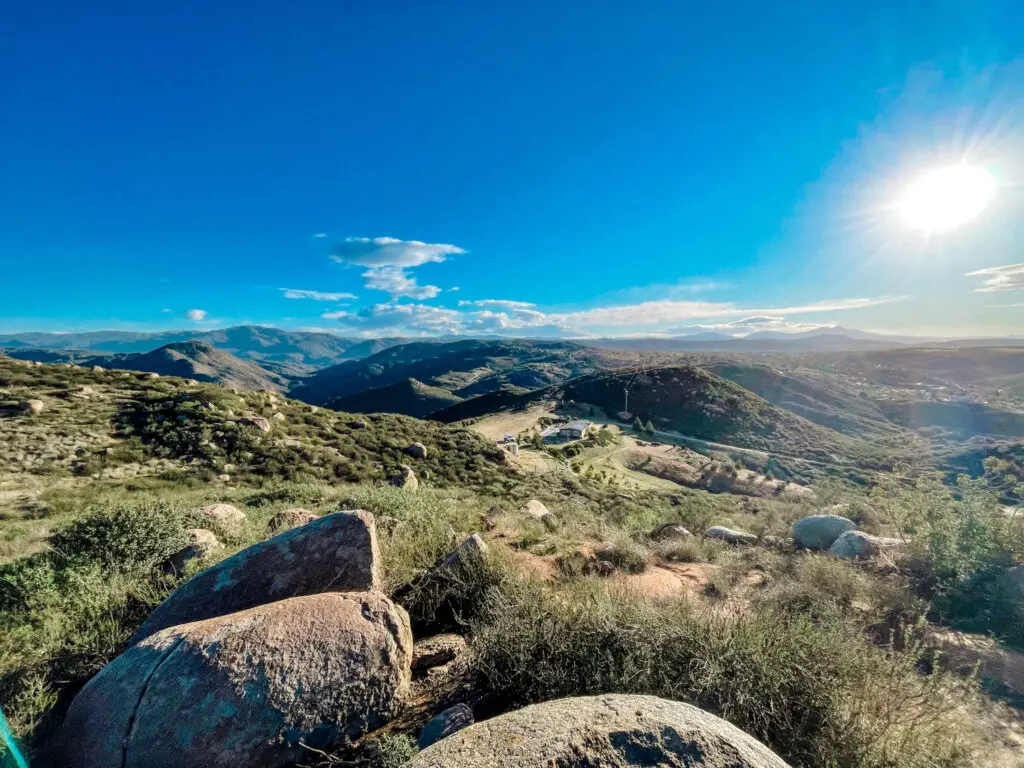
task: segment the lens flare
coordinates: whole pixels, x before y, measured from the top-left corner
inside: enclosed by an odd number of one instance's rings
[[[961,163],[928,172],[916,180],[907,188],[897,204],[898,211],[906,225],[912,228],[931,232],[956,228],[976,218],[991,202],[996,190],[996,179],[986,170],[978,166]]]

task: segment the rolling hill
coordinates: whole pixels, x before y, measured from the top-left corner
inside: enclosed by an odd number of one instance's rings
[[[356,413],[398,413],[423,419],[434,412],[462,401],[460,397],[442,388],[428,385],[411,378],[388,386],[366,390],[347,396],[330,400],[326,403],[327,407],[340,411]]]
[[[433,387],[438,387],[460,397],[475,395],[497,390],[507,383],[536,387],[564,381],[575,375],[599,369],[608,357],[597,350],[592,350],[575,343],[519,340],[464,340],[449,343],[419,342],[392,347],[362,360],[350,361],[318,371],[296,385],[292,392],[293,396],[317,404],[323,404],[367,390],[380,388],[413,379]]]

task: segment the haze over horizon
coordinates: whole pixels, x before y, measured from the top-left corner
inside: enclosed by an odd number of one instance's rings
[[[3,80],[0,206],[0,332],[211,329],[244,324],[322,330],[348,337],[486,335],[570,338],[809,330],[834,325],[886,334],[955,337],[1020,335],[1024,329],[1024,7],[996,0],[950,4],[941,15],[912,0],[824,8],[807,0],[769,11],[744,3],[694,9],[660,3],[657,10],[602,3],[504,9],[457,2],[443,7],[179,3],[174,13],[135,4],[12,8],[0,50]]]

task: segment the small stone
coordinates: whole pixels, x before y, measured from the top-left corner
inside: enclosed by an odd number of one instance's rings
[[[421,731],[418,741],[419,748],[423,749],[458,731],[475,723],[472,711],[465,703],[459,703],[431,719]]]
[[[269,521],[268,528],[275,533],[301,526],[313,521],[319,519],[319,515],[309,510],[302,508],[294,508],[280,511]]]
[[[36,399],[30,399],[19,404],[21,410],[37,415],[43,411],[45,407],[43,401]]]
[[[390,484],[396,487],[412,492],[418,490],[419,483],[416,475],[411,468],[403,465],[400,469],[399,473],[391,479]]]
[[[425,459],[427,455],[427,448],[420,442],[414,442],[405,449],[405,453],[417,459]]]
[[[650,532],[650,538],[657,540],[678,540],[694,536],[691,532],[679,523],[666,522],[658,525]]]
[[[164,570],[175,575],[179,574],[184,570],[184,566],[191,560],[204,558],[222,549],[223,545],[212,531],[197,528],[187,530],[186,534],[189,538],[189,544],[184,548],[170,557],[164,566]]]
[[[757,543],[757,536],[748,532],[731,529],[724,526],[712,526],[706,530],[704,535],[708,538],[724,541],[731,544],[742,545],[751,545]]]
[[[264,433],[269,433],[271,429],[271,424],[269,420],[261,416],[248,416],[240,419],[238,423],[244,426],[252,426]]]

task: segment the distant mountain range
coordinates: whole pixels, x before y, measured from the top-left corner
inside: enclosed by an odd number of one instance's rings
[[[285,375],[301,375],[349,359],[364,357],[395,344],[404,343],[405,339],[354,340],[322,332],[292,331],[260,326],[238,326],[230,328],[206,331],[173,331],[150,333],[122,331],[100,331],[76,333],[25,333],[0,335],[0,348],[7,348],[9,352],[20,349],[55,350],[116,354],[146,353],[169,344],[193,341],[200,342],[245,360],[250,360]]]

